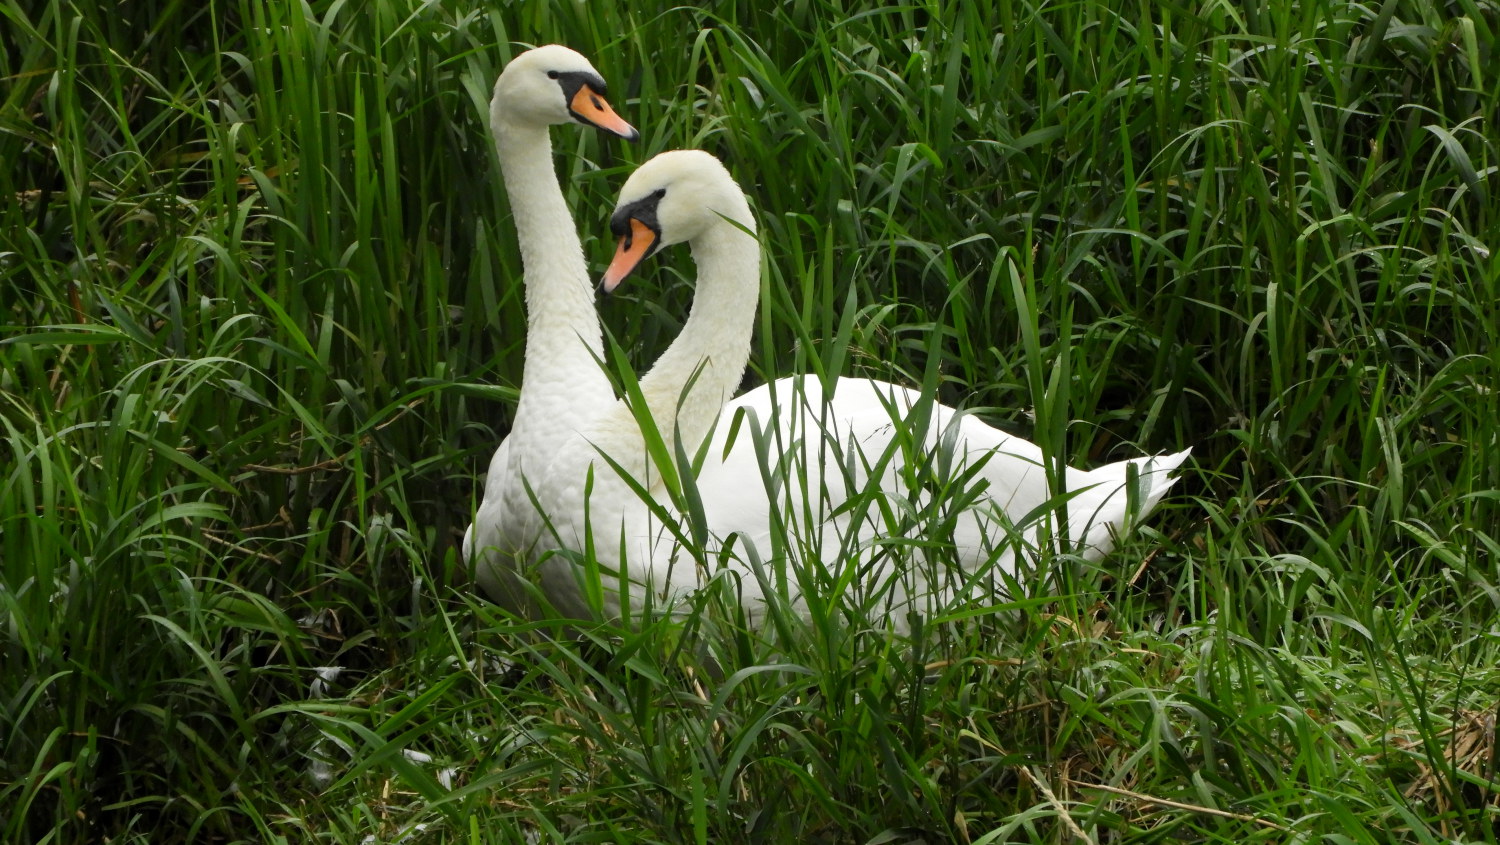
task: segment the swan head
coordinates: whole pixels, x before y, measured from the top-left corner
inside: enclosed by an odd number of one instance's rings
[[[721,162],[711,154],[698,150],[680,150],[660,153],[634,171],[622,188],[619,201],[610,221],[611,233],[619,239],[616,254],[601,283],[604,292],[612,292],[643,260],[668,246],[693,240],[714,228],[729,227],[753,237],[755,224],[743,192]]]
[[[639,139],[639,133],[616,114],[605,99],[606,86],[602,77],[584,57],[575,51],[559,45],[548,45],[526,51],[508,63],[495,84],[491,104],[491,125],[497,127],[506,123],[522,123],[539,126],[575,123],[593,126],[631,141]]]

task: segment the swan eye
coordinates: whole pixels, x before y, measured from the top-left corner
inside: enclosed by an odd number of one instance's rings
[[[665,197],[667,192],[666,188],[659,188],[652,195],[654,199],[659,200]]]
[[[555,70],[549,70],[547,73],[548,78],[555,80],[560,77],[560,73]]]

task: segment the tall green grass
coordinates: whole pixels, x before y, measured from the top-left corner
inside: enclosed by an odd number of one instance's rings
[[[1490,3],[1072,4],[671,4],[209,3],[0,2],[0,627],[0,828],[8,841],[226,841],[1423,842],[1496,840],[1500,484],[1496,138],[1496,11]],[[700,146],[722,156],[756,205],[769,269],[750,381],[822,369],[922,384],[1080,465],[1193,445],[1195,463],[1158,515],[1104,564],[1069,572],[1059,596],[885,640],[842,616],[750,635],[723,594],[708,589],[690,614],[547,646],[474,595],[454,550],[518,389],[524,333],[519,262],[484,123],[490,86],[504,62],[527,44],[558,41],[589,54],[644,141],[631,148],[562,128],[557,161],[589,255],[603,265],[613,193],[633,164],[667,147]],[[693,273],[687,255],[666,256],[600,312],[638,370],[663,349],[685,317]]]

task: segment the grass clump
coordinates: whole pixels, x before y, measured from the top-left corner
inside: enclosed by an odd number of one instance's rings
[[[130,4],[0,2],[0,769],[0,828],[9,842],[156,841],[1488,842],[1497,838],[1494,717],[1500,692],[1496,556],[1500,471],[1495,187],[1496,13],[1485,3],[1041,4],[521,5],[478,10],[454,3]],[[1102,565],[1072,565],[1053,596],[935,622],[894,643],[839,607],[754,635],[721,588],[706,591],[687,614],[554,643],[474,597],[454,550],[518,387],[524,331],[518,258],[484,123],[490,84],[520,44],[557,41],[590,55],[644,141],[634,149],[559,133],[559,168],[589,256],[603,263],[612,195],[633,163],[667,147],[699,146],[721,155],[756,204],[769,269],[751,380],[822,370],[921,384],[1081,465],[1193,445],[1194,464],[1160,512]],[[637,370],[665,346],[685,318],[691,270],[682,255],[600,309]]]

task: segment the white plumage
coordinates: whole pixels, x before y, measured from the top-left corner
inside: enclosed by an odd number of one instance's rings
[[[957,597],[989,603],[1005,596],[1018,551],[1034,550],[1065,532],[1073,549],[1095,560],[1111,550],[1117,533],[1151,510],[1175,481],[1170,474],[1189,452],[1113,463],[1089,472],[1068,468],[1059,491],[1049,485],[1040,448],[904,387],[866,379],[838,378],[827,392],[814,376],[783,379],[731,400],[749,357],[760,278],[755,226],[743,193],[716,158],[699,151],[675,151],[656,156],[628,178],[611,224],[621,243],[603,284],[610,290],[646,257],[667,245],[688,241],[699,269],[692,311],[680,335],[639,383],[642,408],[620,399],[562,445],[542,476],[538,492],[561,549],[589,549],[603,569],[628,575],[632,608],[642,606],[648,589],[656,606],[670,606],[723,568],[738,576],[741,599],[753,619],[761,613],[766,589],[784,591],[793,606],[806,607],[808,589],[842,589],[860,598],[877,623],[904,630],[908,612],[930,613]],[[666,522],[691,523],[672,503],[673,479],[695,474],[650,452],[639,421],[648,417],[668,441],[703,459],[695,480],[709,552],[700,560],[685,552]],[[533,554],[545,593],[560,611],[578,617],[619,614],[618,579],[605,577],[601,602],[590,600],[574,563],[565,556]],[[934,540],[952,540],[958,568],[918,566]],[[947,507],[945,538],[904,537],[914,526],[941,523]],[[1066,499],[1066,526],[1054,517]],[[645,487],[645,501],[627,479]]]
[[[552,45],[526,51],[508,64],[496,82],[491,103],[491,128],[514,219],[523,264],[528,326],[520,401],[510,433],[499,445],[488,469],[483,500],[464,538],[462,550],[484,591],[499,604],[525,616],[538,613],[518,570],[543,532],[527,492],[526,479],[534,480],[565,439],[615,400],[611,384],[599,364],[603,338],[594,306],[594,293],[575,226],[554,172],[549,126],[567,123],[591,125],[632,141],[639,135],[604,102],[604,81],[586,59],[568,48]]]

